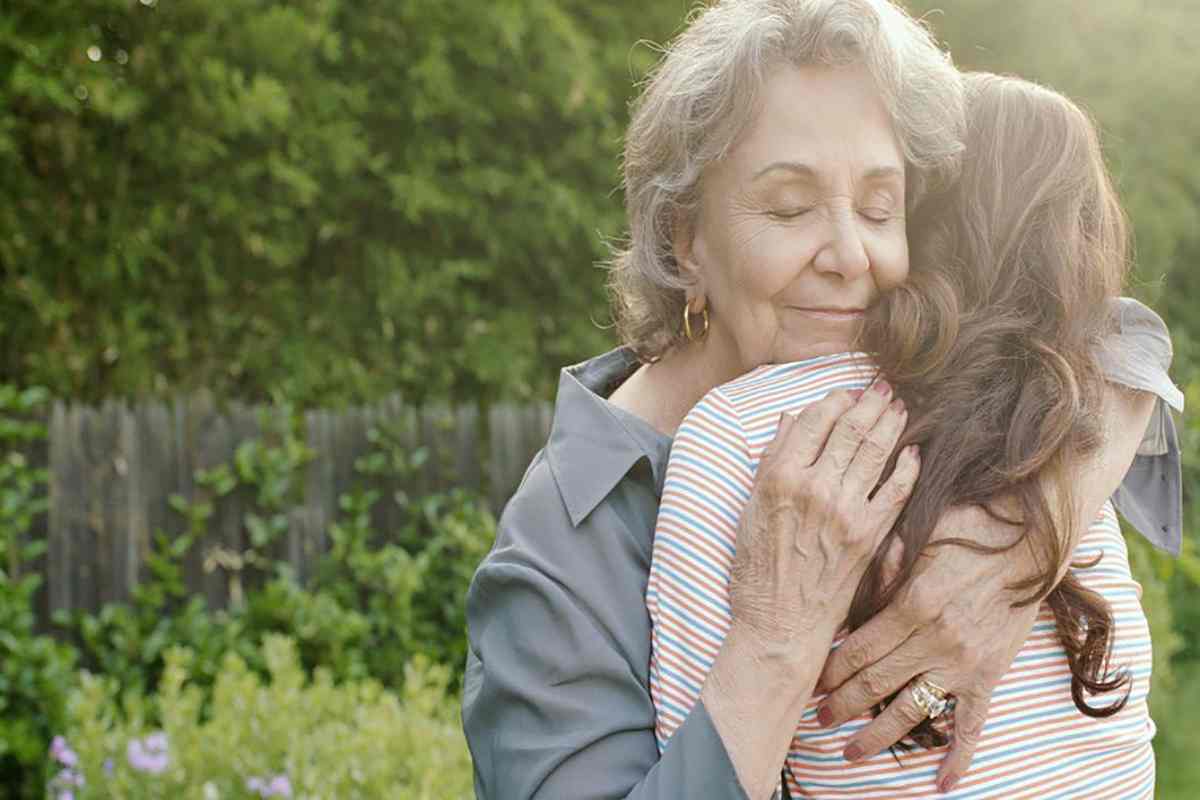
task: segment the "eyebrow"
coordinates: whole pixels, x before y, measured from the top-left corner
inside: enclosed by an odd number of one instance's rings
[[[817,170],[810,165],[802,162],[786,161],[776,161],[759,170],[753,177],[751,182],[756,181],[768,173],[783,170],[810,179],[815,179],[819,176]],[[870,180],[885,179],[893,178],[903,180],[905,171],[895,166],[889,165],[881,165],[873,167],[867,171],[863,177]]]

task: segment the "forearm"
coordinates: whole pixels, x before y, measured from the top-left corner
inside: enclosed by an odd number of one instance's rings
[[[763,800],[770,797],[778,784],[780,773],[801,715],[812,694],[828,651],[829,636],[824,645],[819,645],[820,635],[814,635],[810,653],[800,652],[805,648],[799,647],[796,654],[771,653],[740,632],[735,625],[727,635],[701,690],[701,697],[723,742],[743,787],[751,800]]]
[[[1071,523],[1060,527],[1069,537],[1063,548],[1064,558],[1058,566],[1058,578],[1062,576],[1068,568],[1078,538],[1096,517],[1103,505],[1117,489],[1133,460],[1155,407],[1156,396],[1148,392],[1135,391],[1109,382],[1106,386],[1102,424],[1103,441],[1100,447],[1071,465],[1064,473],[1065,487],[1060,486],[1055,479],[1047,478],[1045,484],[1046,495],[1054,508],[1058,505],[1057,500],[1065,488],[1073,506],[1065,512],[1072,514]]]

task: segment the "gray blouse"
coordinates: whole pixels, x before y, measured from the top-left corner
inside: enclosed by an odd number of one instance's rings
[[[462,702],[462,722],[474,763],[476,795],[482,800],[541,798],[675,798],[748,799],[702,701],[697,703],[660,758],[654,736],[654,708],[649,691],[650,621],[644,604],[654,527],[671,440],[605,399],[638,365],[631,353],[621,348],[562,371],[551,432],[501,516],[496,542],[474,575],[467,597],[469,649]],[[1167,376],[1172,347],[1163,321],[1144,305],[1124,298],[1117,309],[1121,328],[1104,347],[1104,364],[1111,381],[1159,395],[1160,402],[1133,467],[1114,500],[1126,518],[1156,545],[1177,552],[1181,537],[1180,461],[1174,423],[1166,405],[1182,410],[1182,397]]]

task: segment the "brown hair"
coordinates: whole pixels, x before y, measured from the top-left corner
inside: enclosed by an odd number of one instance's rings
[[[1078,515],[1067,471],[1104,439],[1099,424],[1104,379],[1095,357],[1096,345],[1109,328],[1108,303],[1120,293],[1129,261],[1125,220],[1103,162],[1096,130],[1087,115],[1062,95],[1020,79],[987,74],[966,75],[969,126],[961,179],[946,191],[930,198],[910,225],[912,268],[908,282],[882,299],[864,326],[864,343],[910,409],[910,424],[897,450],[914,442],[921,446],[923,467],[912,496],[859,588],[847,622],[857,628],[885,605],[909,577],[939,518],[953,505],[977,505],[1014,525],[1014,542],[992,549],[964,539],[939,541],[997,553],[1018,546],[1029,548],[1040,571],[1011,588],[1024,594],[1014,608],[1046,599],[1055,614],[1058,634],[1071,668],[1074,704],[1094,718],[1112,715],[1124,707],[1132,681],[1127,669],[1110,674],[1112,614],[1104,598],[1083,587],[1069,572],[1056,584],[1057,570]],[[890,586],[881,587],[881,558],[893,536],[906,544],[901,570]],[[946,738],[926,721],[911,735],[925,746],[942,745]],[[1085,696],[1123,688],[1126,696],[1101,708],[1089,706]],[[1052,502],[1042,486],[1047,477],[1060,489]]]

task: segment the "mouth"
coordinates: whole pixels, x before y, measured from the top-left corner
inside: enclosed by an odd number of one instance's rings
[[[790,306],[787,308],[812,318],[833,321],[858,321],[862,319],[867,309],[860,307],[849,308],[827,307],[804,307]]]

